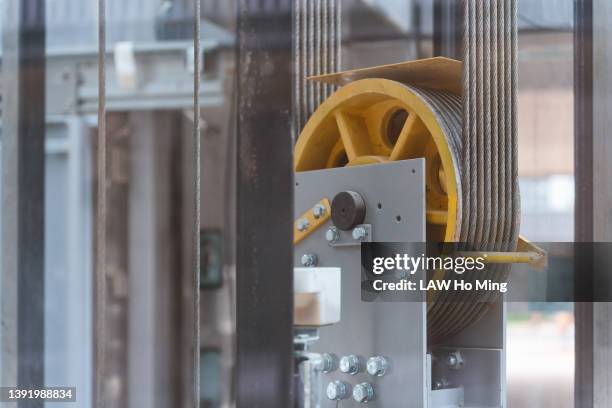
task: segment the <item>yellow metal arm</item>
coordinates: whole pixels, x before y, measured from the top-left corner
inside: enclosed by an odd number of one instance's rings
[[[312,233],[327,221],[331,216],[331,208],[329,200],[327,198],[323,198],[322,200],[315,204],[312,208],[301,215],[294,222],[294,238],[293,243],[296,245]]]
[[[465,257],[474,258],[484,258],[484,263],[495,264],[528,264],[534,269],[540,271],[546,268],[547,264],[547,252],[524,238],[525,237],[520,236],[517,245],[517,250],[514,252],[501,252],[477,251],[461,252],[460,255]]]

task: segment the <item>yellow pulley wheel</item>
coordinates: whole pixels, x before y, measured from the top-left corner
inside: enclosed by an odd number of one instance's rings
[[[458,240],[461,214],[459,197],[461,197],[461,177],[458,164],[461,142],[461,105],[459,96],[448,92],[419,89],[395,81],[383,79],[364,79],[345,85],[324,102],[312,115],[302,131],[295,147],[295,172],[347,166],[353,166],[417,158],[426,158],[427,239],[434,242]]]

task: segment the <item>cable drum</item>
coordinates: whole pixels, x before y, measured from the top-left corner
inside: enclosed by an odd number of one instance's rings
[[[509,209],[512,205],[498,205],[497,200],[492,198],[488,216],[484,217],[477,200],[469,200],[475,191],[492,191],[491,184],[500,182],[488,177],[488,184],[481,182],[478,172],[467,172],[463,114],[465,105],[460,95],[448,92],[417,87],[390,80],[376,78],[355,81],[344,86],[324,102],[308,121],[296,145],[295,164],[296,172],[343,166],[346,161],[338,161],[336,157],[344,155],[349,166],[425,157],[426,166],[427,240],[431,242],[459,242],[464,237],[474,236],[478,230],[488,239],[504,231],[505,219],[513,215],[490,210],[494,207]],[[467,294],[462,298],[453,293],[442,294],[428,303],[428,337],[430,344],[438,343],[470,326],[485,314],[491,301],[496,300],[496,293],[476,292]],[[404,112],[405,121],[398,136],[392,146],[384,130],[398,112]],[[507,267],[488,267],[487,276],[496,281],[506,281]],[[501,236],[511,243],[512,236],[505,232]],[[443,213],[442,219],[437,221],[430,215]],[[478,164],[471,169],[485,166],[477,161],[484,156],[475,156]],[[438,177],[444,179],[443,188],[437,184]],[[434,167],[439,162],[440,169]]]

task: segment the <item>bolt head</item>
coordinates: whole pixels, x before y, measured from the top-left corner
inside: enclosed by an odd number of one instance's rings
[[[374,390],[372,385],[366,382],[355,385],[353,392],[353,396],[354,400],[361,403],[368,402],[372,400],[374,396]]]
[[[340,381],[334,381],[329,383],[326,390],[326,394],[329,400],[341,400],[347,397],[348,391],[346,384]]]
[[[302,218],[297,221],[296,227],[298,231],[304,231],[309,228],[310,225],[307,219],[306,218]]]
[[[360,369],[359,358],[355,355],[349,355],[347,356],[343,356],[340,360],[339,365],[340,371],[347,374],[354,375],[358,373]]]
[[[313,267],[317,265],[318,259],[316,255],[317,254],[308,253],[301,256],[301,264],[305,267]]]
[[[446,358],[446,363],[449,368],[454,369],[456,370],[461,368],[464,362],[463,358],[460,352],[459,351],[455,351],[448,354]]]
[[[326,240],[326,241],[330,243],[334,243],[338,241],[340,237],[339,234],[338,229],[334,227],[327,229],[325,236]]]
[[[324,215],[326,211],[326,207],[324,205],[320,204],[316,204],[312,209],[314,217],[317,219],[318,219]]]
[[[366,238],[367,234],[367,230],[363,227],[357,227],[353,229],[352,234],[353,239],[361,241],[362,240]]]
[[[386,358],[381,356],[375,356],[369,358],[366,364],[366,368],[368,373],[373,376],[384,376],[388,369],[389,364]]]
[[[327,353],[323,353],[317,367],[321,372],[325,373],[329,373],[335,370],[335,359],[332,355]]]

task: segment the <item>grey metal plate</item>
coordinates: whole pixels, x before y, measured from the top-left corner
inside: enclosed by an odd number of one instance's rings
[[[502,350],[497,349],[440,347],[433,350],[434,360],[432,367],[432,377],[446,380],[451,387],[463,387],[464,391],[465,407],[481,407],[494,408],[505,407],[505,356]],[[460,370],[449,369],[444,362],[444,358],[450,353],[459,350],[465,363]]]
[[[351,407],[363,406],[351,398],[337,402],[327,400],[324,392],[328,383],[335,380],[346,382],[351,392],[354,385],[361,382],[369,382],[374,386],[375,399],[366,405],[375,408],[421,408],[426,406],[426,302],[376,303],[361,302],[360,246],[331,247],[326,241],[324,235],[331,221],[326,225],[320,228],[295,247],[295,266],[300,266],[300,255],[309,252],[317,254],[320,267],[340,266],[342,270],[342,288],[341,323],[320,328],[320,339],[312,347],[313,351],[331,353],[339,357],[351,354],[358,355],[362,360],[363,370],[355,376],[342,373],[338,370],[321,376],[322,408]],[[425,242],[425,216],[424,159],[415,159],[380,165],[371,165],[296,173],[295,202],[295,214],[297,218],[325,196],[331,200],[337,193],[346,190],[358,191],[364,198],[367,208],[365,223],[373,226],[373,241],[388,242]],[[364,370],[367,357],[382,355],[390,359],[392,370],[384,377],[373,377]],[[401,221],[396,221],[399,214]]]

